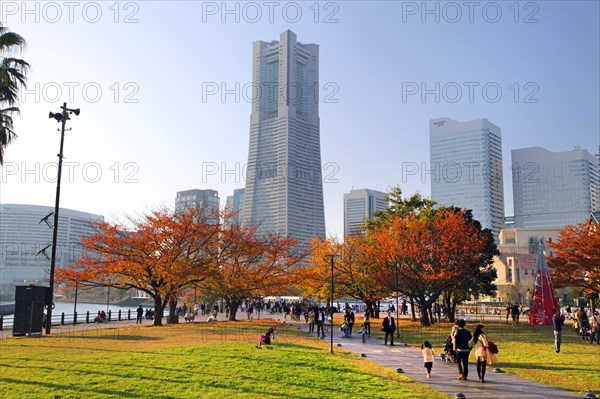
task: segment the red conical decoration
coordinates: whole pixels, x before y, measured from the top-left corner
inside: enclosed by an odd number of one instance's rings
[[[553,309],[559,309],[558,302],[556,298],[554,290],[549,274],[547,265],[544,254],[544,245],[542,239],[538,244],[536,274],[533,297],[529,315],[529,325],[552,325]]]

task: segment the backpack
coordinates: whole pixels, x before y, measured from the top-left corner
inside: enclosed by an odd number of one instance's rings
[[[497,346],[494,342],[490,341],[488,341],[488,347],[489,351],[493,354],[498,354],[499,351]]]

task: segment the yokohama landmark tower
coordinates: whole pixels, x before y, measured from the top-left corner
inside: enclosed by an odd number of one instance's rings
[[[266,42],[258,41],[253,43],[253,96],[245,196],[242,219],[246,223],[260,224],[260,231],[264,233],[275,233],[297,239],[305,250],[310,237],[325,237],[325,231],[320,146],[320,127],[318,107],[319,80],[318,75],[319,62],[318,45],[297,43],[295,34],[289,30],[281,33],[279,41]]]

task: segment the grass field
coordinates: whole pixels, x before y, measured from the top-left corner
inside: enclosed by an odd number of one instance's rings
[[[337,398],[362,393],[371,398],[389,398],[392,392],[394,398],[445,398],[446,396],[383,367],[339,349],[334,356],[329,355],[327,343],[309,337],[288,326],[279,326],[274,350],[255,348],[258,336],[268,328],[265,322],[230,322],[214,324],[187,324],[159,327],[130,327],[100,330],[90,327],[90,331],[65,333],[41,338],[11,338],[0,341],[0,390],[3,398],[171,398],[175,399],[184,398]]]
[[[487,337],[499,346],[498,367],[511,374],[516,376],[561,388],[582,393],[590,391],[600,393],[600,345],[595,343],[592,345],[575,335],[570,325],[563,326],[561,353],[554,353],[554,338],[552,326],[532,326],[522,323],[516,327],[508,323],[484,323]],[[451,324],[442,322],[426,328],[421,327],[418,323],[400,320],[401,342],[406,342],[413,346],[420,346],[424,340],[428,340],[441,351],[444,343],[451,330]],[[467,328],[474,332],[477,321],[467,323]],[[475,362],[474,350],[469,361]]]

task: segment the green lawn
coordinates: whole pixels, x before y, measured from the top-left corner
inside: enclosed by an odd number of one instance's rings
[[[327,343],[308,337],[287,326],[278,326],[279,335],[272,350],[255,348],[257,337],[266,330],[267,324],[238,322],[237,323],[193,324],[159,327],[135,327],[110,330],[96,330],[38,338],[9,338],[0,342],[0,391],[4,398],[188,398],[337,398],[359,393],[371,398],[389,398],[392,391],[394,398],[446,398],[442,394],[371,362],[339,349],[333,356],[328,353]]]
[[[487,337],[499,346],[498,367],[513,375],[561,388],[583,393],[589,391],[600,392],[600,345],[595,343],[591,345],[574,334],[572,327],[568,325],[564,326],[561,350],[559,354],[554,352],[554,338],[552,326],[531,326],[522,323],[516,326],[495,322],[484,323]],[[401,320],[400,325],[401,336],[400,341],[419,347],[424,340],[428,340],[441,352],[444,343],[451,330],[451,323],[438,323],[431,327],[424,328],[413,322]],[[477,321],[467,322],[467,328],[474,332]],[[474,350],[472,351],[470,361],[475,362]]]

